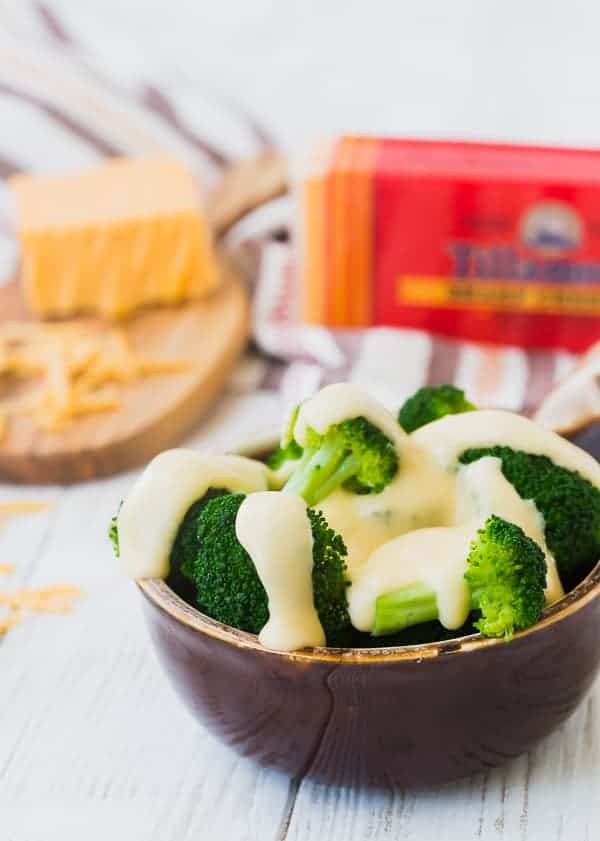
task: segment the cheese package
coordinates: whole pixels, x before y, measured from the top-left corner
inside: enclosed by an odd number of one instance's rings
[[[469,340],[580,351],[600,338],[600,151],[451,142],[345,137],[316,147],[301,175],[300,242],[306,320],[335,327],[404,326]]]
[[[63,317],[79,312],[93,312],[112,318],[125,316],[141,306],[153,304],[171,304],[200,297],[216,287],[219,277],[209,226],[200,206],[195,183],[191,173],[178,161],[163,159],[112,159],[84,173],[64,176],[16,175],[10,181],[16,212],[16,225],[21,245],[21,276],[26,300],[32,312],[41,317]]]

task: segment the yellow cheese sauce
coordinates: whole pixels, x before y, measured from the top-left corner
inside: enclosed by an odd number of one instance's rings
[[[259,635],[260,642],[267,647],[285,650],[325,645],[325,636],[314,605],[312,580],[313,558],[313,538],[306,504],[302,498],[294,494],[272,491],[249,494],[241,504],[236,519],[236,536],[251,557],[268,596],[269,618]]]
[[[470,609],[470,591],[464,576],[469,549],[480,523],[476,522],[465,526],[428,528],[409,532],[386,543],[373,552],[368,561],[356,575],[348,594],[349,610],[352,623],[358,630],[369,631],[374,627],[376,599],[383,594],[420,582],[430,588],[436,595],[440,623],[449,629],[456,629],[462,626],[466,620]]]
[[[500,445],[508,446],[525,452],[547,456],[557,465],[579,473],[596,486],[600,486],[600,464],[589,454],[553,432],[522,416],[510,412],[495,410],[480,410],[457,415],[449,415],[418,429],[410,436],[412,441],[428,450],[441,467],[451,470],[455,467],[459,457],[466,449]]]
[[[557,435],[520,416],[500,411],[478,411],[442,418],[406,436],[391,413],[353,385],[339,384],[327,387],[300,407],[294,433],[299,444],[305,444],[308,428],[324,434],[330,425],[362,415],[389,436],[398,451],[399,467],[396,477],[381,494],[357,495],[339,488],[319,505],[331,527],[342,535],[348,548],[350,618],[358,630],[372,630],[377,596],[420,582],[436,592],[440,622],[450,630],[461,627],[470,610],[470,592],[464,579],[470,543],[491,513],[520,526],[544,551],[548,568],[546,598],[551,603],[563,594],[555,563],[544,539],[544,519],[532,501],[523,500],[502,474],[500,459],[487,457],[469,465],[459,465],[458,458],[468,448],[501,445],[549,457],[556,464],[577,472],[600,488],[600,465],[590,456]],[[127,570],[133,577],[166,576],[171,545],[186,509],[210,487],[223,487],[248,494],[236,517],[237,537],[251,556],[268,596],[270,618],[259,636],[265,647],[287,650],[304,646],[325,644],[324,634],[314,607],[312,588],[312,536],[304,501],[293,493],[269,491],[269,469],[256,462],[234,456],[208,457],[177,449],[156,458],[146,470],[123,505],[118,519],[121,551]]]
[[[351,579],[375,549],[393,538],[410,531],[434,525],[450,525],[454,520],[455,496],[455,476],[435,463],[426,449],[414,445],[407,436],[399,453],[399,468],[395,479],[379,494],[358,495],[342,489],[338,489],[318,505],[331,526],[343,536],[348,550],[347,562]]]
[[[484,522],[492,513],[520,527],[526,535],[539,545],[544,553],[547,567],[546,601],[550,603],[562,597],[564,593],[553,555],[549,552],[545,539],[544,519],[532,500],[523,500],[501,471],[501,460],[493,457],[485,457],[473,463],[460,468],[457,475],[456,523],[468,522],[478,517]]]
[[[269,470],[262,463],[239,456],[206,456],[189,449],[173,449],[162,453],[153,459],[141,475],[123,503],[118,515],[120,556],[127,574],[133,578],[166,577],[169,571],[169,557],[178,528],[189,507],[211,488],[223,488],[233,492],[249,493],[267,490]]]
[[[307,431],[310,427],[320,434],[325,434],[328,428],[345,420],[362,416],[379,428],[396,446],[400,453],[403,444],[407,437],[392,414],[385,409],[380,403],[357,386],[349,383],[338,383],[327,386],[300,406],[294,430],[294,437],[300,445],[305,446],[307,442]]]

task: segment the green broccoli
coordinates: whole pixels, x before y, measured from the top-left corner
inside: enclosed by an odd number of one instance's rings
[[[303,497],[309,506],[313,506],[325,498],[340,485],[352,492],[360,494],[379,493],[391,482],[398,470],[398,457],[393,442],[365,417],[356,417],[331,426],[323,436],[309,428],[307,445],[296,468],[284,487],[285,491],[296,493]]]
[[[120,551],[118,529],[117,516],[119,515],[114,515],[111,519],[109,528],[108,532],[108,536],[112,544],[114,553],[117,558],[121,557],[120,556]]]
[[[182,575],[181,566],[184,560],[190,553],[191,526],[206,503],[212,499],[229,493],[226,489],[209,488],[203,497],[198,500],[189,508],[179,529],[171,552],[169,574],[167,578],[167,582],[171,588],[180,594],[188,602],[190,594],[193,596],[188,578]],[[117,514],[112,517],[108,532],[108,536],[112,544],[116,558],[120,557],[120,551],[118,525],[118,514],[123,504],[121,501]]]
[[[202,612],[223,623],[253,633],[259,633],[267,621],[269,616],[267,595],[250,556],[237,539],[235,525],[239,507],[245,498],[245,494],[227,494],[211,500],[195,512],[190,509],[179,529],[172,552],[172,561],[194,588],[192,603]],[[315,606],[329,645],[343,645],[351,626],[347,608],[346,548],[342,538],[329,527],[322,513],[307,509],[313,535],[313,585]]]
[[[470,587],[472,608],[480,614],[474,625],[484,636],[511,639],[515,631],[529,628],[539,619],[545,603],[544,592],[547,568],[543,551],[517,526],[493,515],[486,522],[471,545],[465,578]],[[376,604],[375,635],[390,634],[412,626],[437,619],[438,611],[435,593],[423,584],[418,584],[379,596]]]
[[[576,472],[556,465],[546,456],[530,454],[503,446],[467,449],[459,459],[465,465],[487,456],[501,458],[503,474],[523,499],[532,499],[545,519],[545,535],[548,548],[554,556],[563,586],[568,590],[577,585],[591,570],[600,557],[600,490]]]
[[[280,446],[270,455],[266,461],[267,466],[275,471],[279,470],[290,462],[298,462],[303,452],[302,448],[294,439],[284,446]]]
[[[300,404],[298,404],[291,413],[283,433],[280,445],[271,455],[266,461],[267,465],[274,471],[278,471],[289,463],[294,463],[298,461],[302,455],[303,451],[302,447],[296,442],[293,436],[293,432],[300,408]]]
[[[194,602],[195,592],[188,576],[183,572],[183,566],[194,559],[197,546],[197,538],[194,531],[200,512],[212,500],[229,494],[229,490],[218,488],[209,488],[203,497],[194,502],[187,511],[179,527],[171,550],[169,564],[169,572],[166,581],[170,588],[180,595],[188,603]]]
[[[463,391],[452,385],[447,384],[434,387],[422,387],[413,395],[405,401],[398,414],[399,424],[408,434],[421,427],[448,414],[457,414],[476,410],[476,406],[466,399]]]

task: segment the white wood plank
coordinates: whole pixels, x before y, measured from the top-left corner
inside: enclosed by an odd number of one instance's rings
[[[371,792],[332,788],[307,782],[302,784],[292,810],[287,841],[359,841],[386,838],[408,841],[463,841],[470,838],[491,841],[595,841],[600,825],[600,682],[594,692],[567,723],[527,756],[519,758],[503,768],[460,782],[428,790]]]
[[[298,788],[278,773],[261,770],[221,746],[192,721],[173,694],[150,650],[133,586],[122,578],[105,538],[106,524],[133,478],[133,474],[65,490],[0,487],[0,498],[44,496],[56,502],[50,511],[13,520],[0,535],[1,560],[16,560],[22,579],[38,585],[61,581],[79,584],[87,593],[72,616],[39,616],[8,634],[0,648],[0,813],[5,841],[71,841],[82,837],[105,840],[108,835],[154,841],[185,841],[201,837],[246,841],[348,841],[386,838],[451,840],[480,837],[484,841],[593,841],[600,819],[600,779],[599,732],[600,686],[570,722],[532,753],[501,770],[437,790],[380,793],[332,789],[305,781]],[[276,397],[265,393],[252,397],[227,395],[196,436],[196,444],[207,446],[232,443],[236,435],[275,420],[280,405]]]
[[[36,618],[9,633],[0,650],[1,691],[0,696],[0,807],[3,830],[20,840],[78,837],[76,832],[86,823],[86,838],[126,837],[130,838],[183,839],[194,837],[199,825],[214,838],[226,837],[235,828],[235,838],[253,838],[259,826],[264,838],[274,837],[288,797],[288,780],[273,772],[263,771],[218,744],[188,716],[168,685],[152,653],[141,619],[135,586],[121,577],[105,536],[106,525],[131,476],[66,490],[55,512],[55,521],[29,580],[33,585],[66,580],[84,588],[87,594],[72,615]]]

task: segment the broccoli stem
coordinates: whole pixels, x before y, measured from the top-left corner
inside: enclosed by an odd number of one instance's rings
[[[360,460],[348,452],[344,442],[336,437],[331,440],[325,439],[322,445],[316,450],[307,449],[302,456],[294,473],[284,487],[284,491],[295,493],[303,497],[309,506],[313,506],[324,498],[339,485],[356,474],[360,466]]]
[[[436,594],[422,583],[389,592],[377,598],[376,605],[375,623],[372,633],[375,637],[397,632],[412,626],[437,619],[438,613]]]

